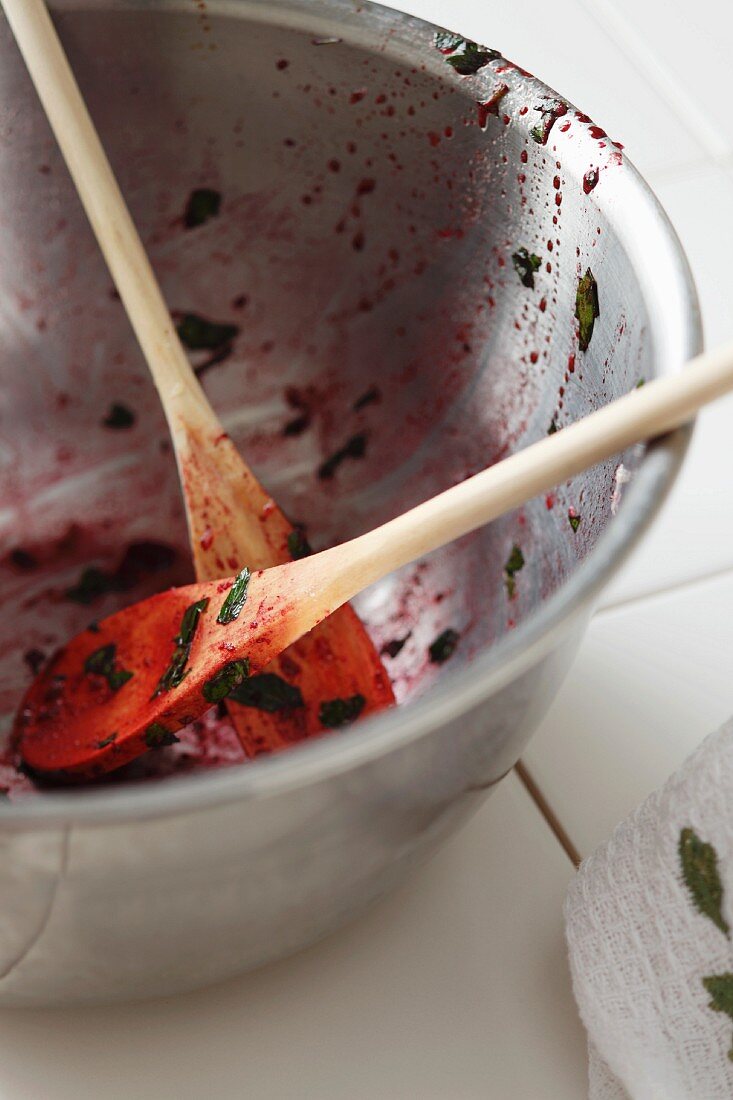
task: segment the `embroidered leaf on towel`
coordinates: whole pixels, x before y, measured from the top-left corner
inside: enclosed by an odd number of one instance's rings
[[[727,972],[722,974],[703,978],[702,982],[711,999],[708,1006],[715,1011],[725,1013],[733,1020],[733,973]],[[733,1046],[727,1055],[733,1062]]]
[[[717,854],[713,846],[701,840],[690,827],[681,830],[679,841],[679,855],[683,878],[696,908],[707,917],[725,934],[729,934],[729,927],[722,913],[723,888],[718,869]],[[733,1010],[733,985],[731,985],[730,1004]],[[733,976],[729,979],[733,984]]]

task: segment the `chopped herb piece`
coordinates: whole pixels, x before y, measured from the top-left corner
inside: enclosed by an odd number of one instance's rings
[[[541,265],[541,258],[535,254],[530,254],[526,248],[522,247],[512,255],[513,264],[522,284],[528,288],[533,289],[535,284],[534,275]]]
[[[714,846],[701,840],[691,828],[683,828],[680,833],[678,850],[683,880],[698,911],[709,919],[727,936],[730,930],[722,912],[723,896],[723,887],[718,868],[718,858]]]
[[[116,658],[116,644],[110,643],[92,652],[86,659],[84,663],[84,672],[89,675],[98,675],[105,678],[111,691],[116,692],[133,677],[134,673],[125,669],[115,668]]]
[[[447,629],[440,634],[431,644],[428,649],[430,661],[437,664],[443,663],[451,657],[455,650],[460,639],[460,634],[456,631],[452,629]]]
[[[558,100],[545,99],[542,103],[535,106],[534,110],[541,114],[542,121],[530,130],[530,135],[538,144],[546,145],[553,127],[557,119],[567,114],[568,108],[566,104]]]
[[[229,693],[229,698],[243,705],[255,708],[270,713],[303,707],[304,703],[301,691],[297,686],[292,685],[276,674],[272,673],[262,673],[245,680]]]
[[[144,741],[148,748],[152,749],[156,749],[171,745],[179,741],[179,737],[160,723],[154,722],[147,727],[144,734]]]
[[[318,477],[323,480],[331,479],[345,459],[350,458],[358,459],[364,457],[366,451],[367,435],[361,432],[348,440],[346,444],[327,459],[320,467],[318,471]]]
[[[29,571],[38,567],[39,563],[37,559],[32,553],[22,548],[15,548],[10,552],[9,557],[11,564],[18,569],[24,571]]]
[[[193,313],[184,313],[177,326],[178,335],[185,347],[191,350],[206,350],[217,351],[230,345],[239,333],[239,327],[233,324],[213,322]]]
[[[161,677],[152,698],[156,697],[163,692],[167,692],[180,685],[187,674],[186,667],[189,657],[192,644],[201,614],[208,608],[209,600],[205,598],[189,606],[183,614],[178,634],[174,639],[174,651],[169,666]]]
[[[184,613],[181,623],[179,634],[175,640],[177,645],[191,645],[197,628],[200,616],[208,608],[209,602],[209,598],[203,598],[188,607]]]
[[[330,728],[338,728],[353,722],[361,713],[366,703],[365,699],[360,693],[347,698],[337,698],[322,702],[319,711],[319,719],[323,726]]]
[[[635,388],[637,389],[642,388],[645,384],[645,380],[644,378],[640,378],[636,384]]]
[[[287,541],[288,549],[293,559],[298,560],[310,555],[312,550],[306,538],[302,529],[296,527],[288,536]]]
[[[197,227],[203,224],[209,219],[218,215],[221,204],[221,194],[213,189],[201,188],[193,191],[189,197],[184,215],[184,225],[189,229]]]
[[[548,429],[547,434],[552,435],[556,433],[559,429],[555,418],[553,418]]]
[[[100,749],[107,747],[115,742],[118,735],[116,731],[105,738],[97,742],[97,748]]]
[[[38,649],[30,649],[23,654],[23,659],[33,675],[37,676],[40,670],[43,666],[46,660],[46,654],[42,651]]]
[[[727,972],[719,975],[708,976],[702,979],[702,983],[711,998],[709,1006],[714,1011],[725,1013],[733,1020],[733,973]],[[728,1051],[728,1058],[733,1061],[733,1047]]]
[[[401,651],[411,636],[411,632],[401,639],[393,639],[386,643],[381,647],[380,654],[394,659]]]
[[[119,403],[113,403],[110,408],[102,423],[105,427],[116,430],[123,429],[128,429],[134,425],[136,417],[133,411],[123,404]]]
[[[76,585],[66,590],[67,598],[83,605],[89,605],[101,596],[117,590],[117,586],[114,577],[95,566],[91,566],[84,569]]]
[[[116,654],[116,645],[112,643],[96,650],[87,657],[84,663],[84,671],[88,674],[94,674],[106,676],[113,666]]]
[[[107,681],[110,688],[113,692],[117,691],[135,675],[132,671],[121,669],[112,669],[107,677]]]
[[[246,602],[248,587],[251,575],[249,570],[246,566],[240,572],[235,579],[223,602],[217,618],[218,624],[227,625],[238,618]]]
[[[378,403],[381,399],[381,393],[377,386],[372,386],[353,403],[353,411],[359,411],[371,404]]]
[[[504,567],[506,589],[510,599],[514,597],[516,590],[516,574],[524,568],[525,562],[524,556],[520,547],[515,543]]]
[[[249,674],[249,660],[245,658],[228,662],[215,676],[204,684],[202,691],[204,698],[210,703],[214,704],[229,696],[236,688],[240,686]]]
[[[437,48],[446,58],[447,63],[451,65],[457,73],[464,76],[473,74],[493,60],[500,58],[501,54],[497,51],[478,44],[450,32],[440,31],[435,34],[434,43]]]
[[[575,316],[579,323],[579,346],[581,351],[587,351],[593,334],[595,321],[600,315],[598,291],[597,283],[589,267],[579,280],[576,298],[576,305]]]
[[[133,588],[150,573],[164,571],[172,567],[176,559],[176,551],[167,545],[148,540],[133,543],[128,546],[120,563],[114,571],[104,571],[96,566],[86,567],[83,571],[77,584],[65,592],[67,598],[84,605],[90,604],[102,596],[112,592],[125,592]]]
[[[581,524],[581,518],[572,508],[568,512],[568,517],[569,523],[574,533],[578,533],[577,532]]]

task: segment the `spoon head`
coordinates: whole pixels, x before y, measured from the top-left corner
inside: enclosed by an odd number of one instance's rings
[[[59,651],[28,689],[16,718],[15,733],[23,761],[30,770],[44,775],[94,777],[118,767],[146,751],[175,742],[177,731],[222,699],[285,648],[300,632],[299,617],[275,575],[292,566],[253,575],[232,579],[172,589],[129,607],[88,628]],[[232,599],[243,591],[244,599]]]

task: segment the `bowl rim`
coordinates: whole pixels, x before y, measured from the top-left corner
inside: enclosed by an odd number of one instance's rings
[[[383,757],[468,712],[534,664],[572,630],[572,624],[589,614],[595,597],[621,564],[649,525],[675,480],[693,431],[689,424],[647,446],[618,511],[578,568],[541,607],[469,665],[446,676],[419,699],[362,720],[355,728],[292,746],[286,752],[254,760],[246,765],[125,784],[118,787],[37,792],[27,798],[0,804],[0,830],[7,831],[159,818],[247,799],[260,800],[327,779]],[[625,155],[617,171],[623,197],[633,205],[635,233],[641,226],[650,232],[656,248],[654,270],[644,268],[644,250],[637,250],[637,273],[647,276],[647,291],[656,283],[655,294],[678,324],[675,335],[660,323],[654,333],[655,375],[674,373],[703,347],[699,304],[690,268],[677,234],[652,190]],[[347,0],[283,0],[275,6],[267,0],[210,0],[211,14],[227,13],[262,22],[310,30],[344,28],[360,31],[350,41],[359,46],[384,49],[387,40],[391,54],[409,38],[421,48],[431,42],[438,25],[367,0],[361,0],[358,10]],[[575,107],[532,75],[515,67],[501,78],[526,89],[530,97],[553,96]],[[51,6],[60,10],[99,9],[101,0],[56,0]],[[107,7],[126,10],[152,7],[136,0],[109,0]],[[171,0],[152,0],[161,11],[192,10],[189,4]],[[573,154],[570,146],[561,145],[563,154]],[[435,75],[449,76],[436,68]]]

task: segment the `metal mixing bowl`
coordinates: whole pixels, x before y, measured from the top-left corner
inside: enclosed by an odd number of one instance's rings
[[[701,346],[696,299],[677,239],[650,191],[604,133],[523,70],[468,49],[469,76],[433,43],[434,27],[377,6],[345,0],[67,0],[53,4],[57,24],[172,306],[240,326],[231,355],[202,376],[208,393],[243,452],[292,518],[305,522],[316,547],[358,532],[659,374],[674,371]],[[39,1005],[114,1001],[191,989],[290,953],[333,930],[392,887],[476,809],[487,791],[516,761],[568,667],[599,591],[644,529],[675,476],[689,436],[685,431],[619,457],[366,593],[358,606],[379,644],[411,634],[399,655],[385,658],[403,706],[344,731],[243,766],[86,790],[52,791],[0,805],[0,1004]],[[155,394],[5,24],[0,39],[1,130],[0,557],[22,543],[55,548],[40,579],[16,556],[5,569],[0,704],[9,715],[29,674],[20,658],[30,630],[52,642],[130,596],[112,594],[91,609],[57,599],[89,561],[103,566],[134,538],[186,545],[180,495]],[[578,280],[591,268],[601,308],[588,349],[581,351],[575,310]],[[192,231],[180,222],[187,195],[203,185],[222,192],[221,214]],[[330,481],[317,478],[319,463],[355,435],[365,435],[365,457],[346,459]],[[456,653],[442,665],[428,660],[428,644],[446,627],[462,635]],[[129,405],[138,417],[132,429],[112,431],[100,423],[112,401]],[[516,544],[525,556],[512,599],[505,566]],[[541,260],[531,288],[521,282],[524,249]]]

